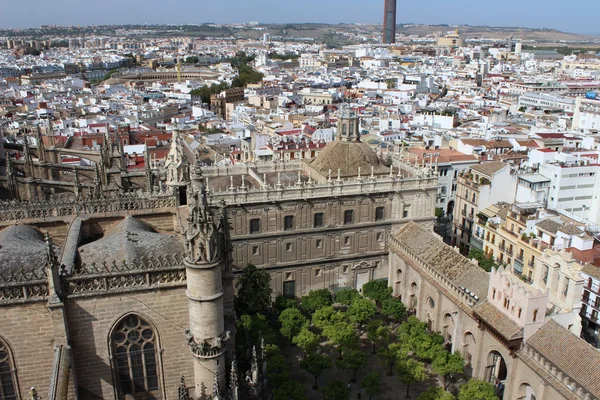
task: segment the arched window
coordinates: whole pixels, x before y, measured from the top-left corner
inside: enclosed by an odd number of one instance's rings
[[[0,400],[16,400],[17,398],[16,377],[8,347],[1,339],[0,342]]]
[[[111,336],[111,347],[113,355],[116,381],[119,396],[131,395],[135,398],[143,394],[154,396],[158,395],[159,381],[157,363],[157,341],[156,334],[150,324],[137,315],[131,314],[122,319],[115,328]]]

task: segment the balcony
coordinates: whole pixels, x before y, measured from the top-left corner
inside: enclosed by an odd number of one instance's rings
[[[528,265],[530,268],[534,268],[534,263],[535,265],[534,261],[530,261],[532,260],[528,261]]]
[[[515,259],[515,260],[521,262],[522,264],[524,260],[523,259],[523,255],[517,255]]]
[[[467,214],[466,210],[462,209],[464,210],[461,210],[461,214],[462,216],[466,216]]]
[[[513,248],[508,248],[506,251],[507,254],[512,257],[513,255]]]
[[[505,251],[506,249],[505,244],[499,244],[498,247],[500,250],[501,251]]]
[[[474,214],[472,213],[470,213],[467,217],[468,220],[473,221],[474,221]]]

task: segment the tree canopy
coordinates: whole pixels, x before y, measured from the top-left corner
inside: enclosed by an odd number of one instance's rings
[[[303,326],[300,332],[294,337],[293,336],[292,342],[302,349],[306,355],[310,353],[314,352],[318,349],[320,340],[320,336],[312,332],[307,326]]]
[[[405,317],[406,313],[406,308],[400,299],[391,297],[386,299],[382,302],[381,309],[381,313],[396,322],[400,321],[401,319]]]
[[[488,272],[490,272],[492,268],[498,268],[499,264],[496,263],[491,256],[485,255],[483,251],[472,247],[468,254],[468,258],[477,260],[479,267],[483,269]]]
[[[327,369],[331,367],[331,363],[330,359],[326,356],[322,354],[314,352],[309,354],[302,360],[300,364],[303,369],[313,376],[314,380],[313,388],[314,390],[318,389],[318,377]]]
[[[367,357],[366,353],[359,349],[350,348],[343,350],[343,358],[336,362],[337,366],[341,369],[347,370],[351,377],[351,382],[356,382],[356,374],[359,369],[367,365]]]
[[[368,399],[371,400],[373,396],[378,394],[382,392],[381,379],[380,375],[376,371],[372,371],[366,375],[361,382],[361,387],[363,387],[368,395]]]
[[[301,305],[304,310],[312,314],[317,310],[324,307],[329,306],[333,304],[333,298],[331,292],[327,289],[311,290],[307,296],[302,297],[301,301]]]
[[[292,307],[293,308],[288,308],[281,312],[278,319],[281,324],[280,331],[282,335],[291,340],[299,334],[302,329],[308,327],[308,321],[299,309]]]
[[[460,388],[457,398],[459,400],[497,400],[498,398],[495,392],[495,387],[490,383],[484,381],[472,379]]]
[[[238,279],[236,284],[238,291],[235,303],[238,315],[248,314],[252,315],[257,314],[264,314],[270,308],[271,302],[271,296],[270,277],[269,273],[250,264],[243,269],[242,275]]]
[[[462,356],[459,352],[451,353],[444,350],[438,353],[433,360],[431,367],[432,367],[433,372],[439,375],[443,378],[444,389],[448,388],[447,387],[447,379],[450,375],[464,372],[464,366],[465,362]]]
[[[362,325],[371,319],[375,315],[376,311],[376,305],[370,300],[362,298],[353,301],[346,313],[350,321],[355,324]]]
[[[440,387],[435,386],[428,389],[417,398],[417,400],[455,400],[455,397],[449,392]]]
[[[404,383],[407,389],[406,394],[407,398],[409,395],[409,391],[410,385],[415,383],[420,382],[428,378],[427,371],[424,364],[422,362],[415,360],[411,358],[401,358],[397,364],[396,367],[400,381]]]
[[[335,301],[338,303],[346,305],[350,305],[353,301],[361,297],[359,293],[356,289],[350,288],[346,288],[341,290],[340,290],[336,293],[335,297]]]
[[[390,297],[393,290],[390,286],[389,288],[385,280],[374,280],[368,282],[364,284],[362,288],[364,296],[375,301],[378,309],[381,307],[382,302]]]
[[[350,395],[349,391],[344,383],[340,381],[332,381],[327,384],[321,391],[324,400],[348,400]]]

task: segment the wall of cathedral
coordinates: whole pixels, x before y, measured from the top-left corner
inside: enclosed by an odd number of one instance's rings
[[[0,312],[0,339],[9,346],[16,371],[18,387],[22,399],[26,399],[31,387],[36,387],[41,398],[47,398],[49,378],[52,374],[52,366],[54,355],[54,345],[60,343],[55,331],[55,326],[61,324],[60,310],[48,310],[45,302],[37,302],[8,307],[1,307]]]
[[[80,399],[104,399],[115,398],[110,345],[110,338],[113,327],[126,315],[133,312],[154,326],[158,341],[157,352],[159,359],[158,363],[160,392],[165,394],[165,399],[176,399],[180,376],[188,377],[191,385],[193,378],[193,359],[184,337],[184,331],[189,325],[188,305],[184,287],[102,297],[80,298],[68,301],[66,307],[69,325]]]

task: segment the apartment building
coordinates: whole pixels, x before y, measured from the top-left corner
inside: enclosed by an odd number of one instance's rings
[[[600,100],[590,99],[579,97],[576,100],[574,113],[573,117],[572,128],[581,131],[593,129],[600,129]]]
[[[600,322],[599,318],[600,308],[600,267],[592,264],[587,264],[582,268],[581,275],[584,281],[584,286],[581,309],[582,325],[582,336],[590,343],[596,347],[600,348]]]
[[[599,174],[599,165],[596,158],[579,155],[558,154],[553,162],[540,165],[539,170],[540,174],[550,179],[550,185],[548,189],[547,207],[556,210],[560,213],[579,221],[589,221],[596,224],[600,223],[600,204],[598,204],[598,197],[600,189]]]
[[[489,162],[472,166],[470,169],[458,175],[457,183],[456,204],[453,214],[453,236],[452,243],[460,248],[462,254],[468,254],[476,216],[480,210],[498,202],[512,203],[514,199],[516,183],[516,175],[512,174],[509,165],[502,162]]]

